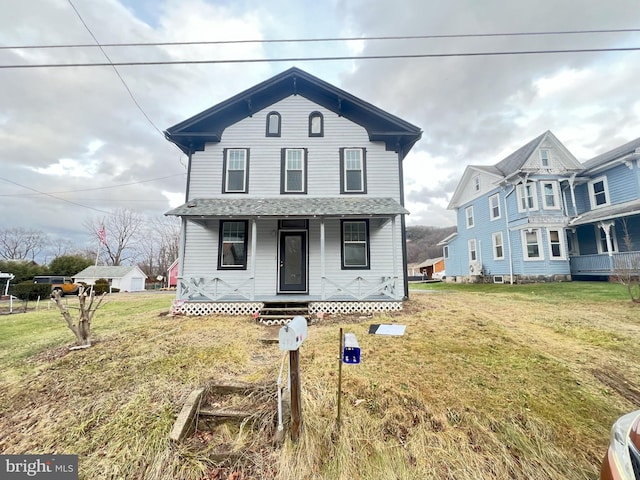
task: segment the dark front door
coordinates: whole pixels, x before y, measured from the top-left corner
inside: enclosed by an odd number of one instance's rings
[[[307,292],[307,267],[306,248],[307,232],[302,232],[298,231],[294,232],[280,231],[279,254],[279,292]]]

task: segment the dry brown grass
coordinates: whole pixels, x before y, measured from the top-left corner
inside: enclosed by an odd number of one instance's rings
[[[272,444],[273,416],[263,415],[258,424],[219,428],[211,435],[195,437],[180,445],[172,444],[167,437],[181,404],[193,388],[228,379],[258,383],[276,381],[281,355],[276,346],[260,343],[266,329],[244,317],[171,318],[162,315],[169,307],[156,298],[128,296],[113,302],[95,317],[94,331],[99,341],[90,349],[67,354],[60,344],[22,353],[17,341],[14,355],[4,355],[0,383],[0,453],[78,453],[82,478],[179,479],[234,478],[325,479],[595,479],[607,445],[610,425],[622,413],[636,408],[640,367],[635,348],[640,340],[639,308],[627,301],[572,302],[568,305],[541,298],[470,291],[413,295],[404,312],[363,318],[330,318],[311,326],[301,353],[304,428],[299,443]],[[362,351],[362,364],[343,368],[343,421],[339,434],[336,429],[338,328],[357,334]],[[368,336],[369,323],[396,323],[408,325],[404,337]],[[49,325],[51,320],[44,311],[23,318]],[[222,447],[229,452],[229,462],[219,464],[214,460]]]

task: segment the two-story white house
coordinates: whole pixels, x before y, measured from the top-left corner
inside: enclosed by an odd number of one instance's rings
[[[575,279],[605,278],[615,275],[618,267],[635,265],[640,269],[640,138],[581,164],[551,132],[547,131],[493,166],[467,166],[448,206],[457,212],[457,232],[442,241],[447,280],[461,282],[491,281],[498,282],[565,281]]]
[[[403,159],[421,136],[421,129],[299,69],[292,68],[166,130],[165,135],[189,157],[185,204],[166,213],[182,218],[182,232],[177,292],[178,308],[186,314],[229,313],[254,314],[270,303],[307,304],[310,312],[328,313],[399,309],[408,294],[404,226]]]

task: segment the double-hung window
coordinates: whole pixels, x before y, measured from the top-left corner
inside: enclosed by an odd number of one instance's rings
[[[542,168],[543,167],[549,167],[550,163],[549,158],[549,150],[543,149],[539,151],[540,155],[540,159]]]
[[[542,260],[544,259],[541,247],[540,230],[538,229],[526,229],[522,231],[523,248],[524,256],[524,260]]]
[[[503,235],[501,231],[499,232],[494,232],[492,235],[493,251],[493,255],[495,260],[504,259],[504,252]]]
[[[501,216],[500,203],[499,194],[495,194],[491,196],[489,198],[490,220],[494,220],[499,219]]]
[[[249,149],[233,149],[224,149],[224,155],[223,178],[223,189],[222,193],[248,193],[248,177],[249,155]]]
[[[342,250],[342,269],[369,269],[369,225],[368,220],[343,220],[341,222]]]
[[[565,257],[564,245],[562,240],[563,230],[557,229],[549,229],[548,234],[550,259],[564,259]]]
[[[518,212],[525,212],[531,210],[537,210],[538,208],[537,202],[536,193],[535,183],[532,182],[522,183],[517,186],[518,204]]]
[[[556,181],[541,182],[542,188],[543,209],[559,209],[560,207],[558,184]]]
[[[474,225],[474,217],[473,206],[469,206],[465,208],[466,227],[471,229]]]
[[[242,221],[230,221],[222,220],[219,226],[219,244],[218,269],[247,269],[247,237],[248,223],[246,220]]]
[[[470,262],[474,262],[478,260],[477,253],[476,239],[469,239],[468,242],[468,248],[469,260]]]
[[[600,177],[589,182],[588,185],[590,197],[591,208],[593,209],[609,205],[609,197],[608,192],[607,177]]]
[[[340,148],[341,177],[341,193],[366,193],[366,149],[362,148]]]
[[[281,171],[281,193],[306,193],[307,189],[307,150],[302,148],[286,148],[281,151],[282,164]]]

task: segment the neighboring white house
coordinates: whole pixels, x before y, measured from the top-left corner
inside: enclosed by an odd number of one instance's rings
[[[402,161],[423,132],[417,127],[299,69],[292,68],[168,129],[164,135],[189,157],[185,204],[166,213],[182,218],[182,236],[177,289],[177,299],[189,315],[222,312],[244,314],[259,311],[266,302],[307,302],[310,311],[336,312],[357,311],[361,309],[399,309],[408,294],[404,225],[405,219]]]
[[[76,283],[83,282],[89,285],[94,284],[97,279],[103,278],[108,280],[111,287],[116,288],[123,292],[145,291],[145,281],[147,276],[138,266],[90,266],[80,272],[73,277]]]

